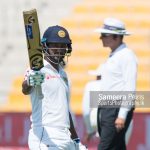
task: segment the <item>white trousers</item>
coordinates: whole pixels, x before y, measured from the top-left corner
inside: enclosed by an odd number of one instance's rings
[[[75,146],[72,139],[70,137],[71,135],[69,129],[63,129],[47,127],[38,127],[30,129],[29,134],[28,141],[29,149],[32,150],[75,150]]]

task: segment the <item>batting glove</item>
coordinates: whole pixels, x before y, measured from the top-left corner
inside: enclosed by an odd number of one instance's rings
[[[44,82],[45,74],[40,71],[38,71],[30,70],[27,76],[27,84],[30,86],[36,86],[40,85]]]
[[[75,149],[78,150],[88,150],[85,145],[84,145],[81,143],[79,138],[75,138],[77,139],[73,139],[73,141],[75,145]]]

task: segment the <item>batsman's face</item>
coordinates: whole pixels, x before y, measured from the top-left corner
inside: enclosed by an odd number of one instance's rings
[[[62,61],[66,54],[67,50],[67,45],[66,44],[56,43],[52,43],[48,45],[48,51],[50,55],[50,57],[49,55],[50,59],[56,63],[58,63]]]

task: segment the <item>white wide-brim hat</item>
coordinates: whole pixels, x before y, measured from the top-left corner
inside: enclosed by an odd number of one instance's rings
[[[95,32],[97,32],[103,34],[103,33],[108,34],[124,35],[130,35],[131,33],[127,31],[126,32],[125,26],[123,22],[117,19],[113,18],[106,18],[104,21],[103,27],[101,28],[96,29]]]

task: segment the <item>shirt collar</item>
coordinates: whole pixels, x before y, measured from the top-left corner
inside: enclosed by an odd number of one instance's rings
[[[123,49],[127,47],[125,43],[122,43],[121,45],[112,52],[110,53],[109,57],[113,56],[114,54]]]
[[[44,61],[44,66],[46,66],[54,71],[58,73],[62,71],[63,69],[59,64],[59,72],[48,62],[45,60]]]

